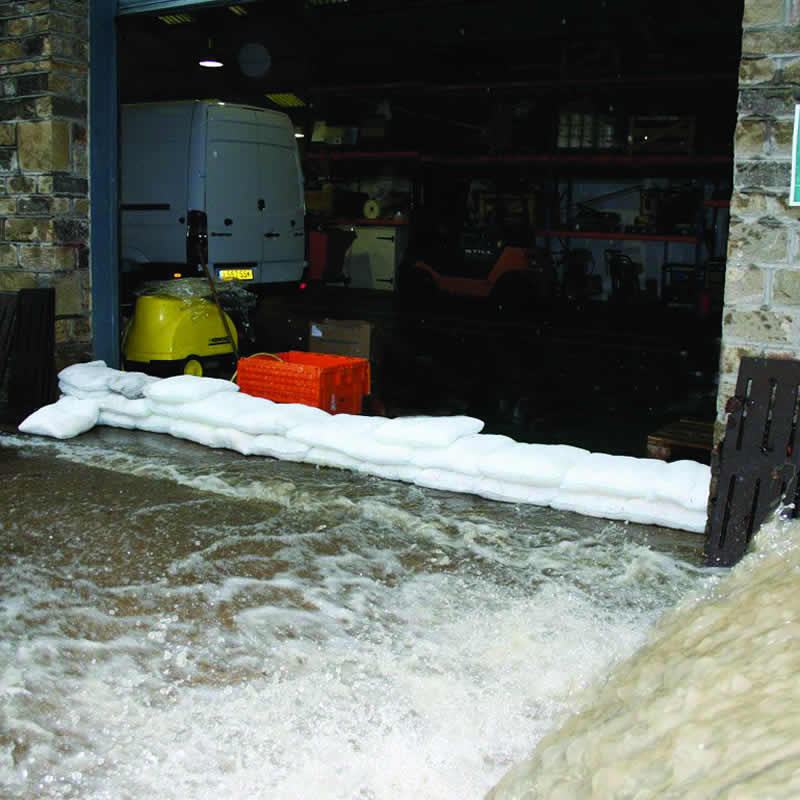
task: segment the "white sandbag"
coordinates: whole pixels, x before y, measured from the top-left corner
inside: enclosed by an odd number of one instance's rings
[[[108,410],[100,409],[97,425],[107,426],[124,429],[133,430],[137,428],[137,418],[129,415]]]
[[[695,533],[703,533],[706,527],[707,515],[705,508],[701,510],[689,509],[671,502],[632,500],[628,502],[627,510],[630,516],[630,520],[643,524],[649,524],[689,531]]]
[[[666,463],[665,477],[654,494],[653,499],[675,503],[686,508],[705,512],[708,504],[711,475],[710,466],[701,463],[687,460]]]
[[[411,460],[411,464],[423,468],[441,469],[473,476],[480,476],[480,465],[486,457],[500,448],[515,443],[513,439],[505,435],[477,433],[467,435],[457,439],[447,447],[427,448],[418,448],[414,450]]]
[[[20,423],[18,428],[21,432],[46,436],[62,439],[71,438],[89,430],[97,424],[100,411],[96,401],[89,399],[82,399],[65,395],[56,402],[42,407],[35,411]]]
[[[359,469],[360,472],[365,473],[389,480],[410,483],[415,483],[417,477],[421,470],[416,467],[405,465],[379,464],[363,463]]]
[[[706,520],[705,512],[683,508],[677,504],[586,493],[560,491],[550,503],[552,508],[579,513],[583,515],[642,524],[648,524],[700,533],[705,530]]]
[[[363,463],[358,460],[346,455],[338,451],[322,447],[311,447],[302,459],[305,463],[354,471],[359,471]]]
[[[476,494],[489,499],[503,502],[533,504],[539,506],[548,506],[558,491],[558,487],[536,487],[524,484],[497,480],[489,478],[482,478],[476,486]]]
[[[607,495],[559,490],[548,504],[554,509],[574,512],[589,516],[618,520],[623,520],[631,521],[629,516],[631,500],[620,496]]]
[[[380,442],[418,448],[429,447],[446,447],[461,437],[478,433],[484,428],[484,422],[476,418],[465,416],[436,417],[428,416],[397,417],[386,421],[375,432],[376,439]]]
[[[255,438],[254,436],[234,428],[216,428],[217,443],[217,447],[223,448],[235,451],[245,455],[252,455],[252,444]]]
[[[239,392],[239,386],[231,381],[223,379],[190,375],[178,375],[159,380],[144,386],[142,390],[145,397],[160,403],[186,403],[196,401],[221,392]]]
[[[59,391],[63,394],[84,399],[100,399],[113,393],[107,389],[86,390],[68,382],[69,381],[59,380],[58,385]]]
[[[180,420],[173,420],[169,432],[174,437],[189,440],[213,448],[221,448],[234,450],[249,456],[254,437],[232,428],[222,428],[199,423]]]
[[[211,426],[200,423],[181,420],[172,420],[170,425],[169,432],[173,437],[188,440],[212,448],[217,447],[217,438],[216,433],[217,429]]]
[[[133,417],[141,417],[148,416],[151,412],[148,401],[143,398],[135,399],[130,399],[120,394],[109,392],[96,399],[101,412],[112,412]]]
[[[484,477],[507,482],[543,487],[558,487],[569,469],[581,459],[589,456],[589,451],[568,445],[553,445],[516,443],[502,447],[487,456],[478,467]]]
[[[628,456],[618,456],[601,453],[592,453],[580,459],[568,469],[560,485],[565,490],[590,494],[611,495],[632,498],[648,499],[652,497],[665,480],[667,464],[663,460],[648,458],[636,458]]]
[[[287,437],[310,445],[336,451],[357,461],[375,464],[388,464],[397,465],[409,463],[415,450],[407,446],[388,444],[377,441],[374,436],[375,430],[385,422],[382,418],[340,414],[319,423],[308,423],[289,429],[286,434]]]
[[[144,397],[144,387],[161,379],[141,372],[125,372],[121,371],[110,379],[108,383],[108,389],[129,399],[139,399]]]
[[[83,391],[90,391],[107,390],[109,381],[120,372],[108,367],[105,361],[100,360],[71,365],[61,370],[58,374],[59,381],[63,381]]]
[[[142,431],[162,434],[166,434],[170,433],[170,427],[173,421],[171,418],[158,414],[151,414],[147,416],[135,418],[136,424],[136,429]]]
[[[273,410],[275,423],[281,433],[286,434],[295,427],[309,423],[316,423],[330,419],[332,415],[319,408],[297,403],[276,403]]]
[[[213,426],[232,427],[252,435],[271,434],[281,432],[280,415],[272,412],[276,404],[269,400],[242,393],[223,392],[214,394],[193,402],[181,403],[163,403],[147,400],[151,411],[185,421],[196,422]]]
[[[429,469],[420,469],[414,481],[416,485],[439,490],[459,493],[478,494],[477,488],[482,479],[463,474],[441,469],[427,468]]]
[[[300,442],[289,440],[282,436],[271,434],[263,434],[253,438],[250,447],[250,454],[292,461],[301,461],[310,448],[306,445]]]

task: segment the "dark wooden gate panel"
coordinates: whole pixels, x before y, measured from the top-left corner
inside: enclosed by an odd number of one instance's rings
[[[706,535],[706,560],[709,565],[732,566],[745,554],[753,534],[772,511],[783,502],[796,504],[792,513],[796,513],[797,478],[800,465],[800,435],[798,431],[798,413],[800,405],[800,361],[777,359],[743,358],[740,365],[735,396],[729,400],[727,429],[718,454],[718,478]]]
[[[12,344],[13,334],[13,327],[15,319],[17,299],[17,293],[7,292],[0,292],[0,385],[2,385],[5,378]]]
[[[57,396],[57,381],[55,373],[55,292],[50,288],[20,290],[18,295],[12,348],[9,358],[8,401],[10,421],[19,422],[35,410],[54,401]]]

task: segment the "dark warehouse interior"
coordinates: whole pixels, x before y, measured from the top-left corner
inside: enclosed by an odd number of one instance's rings
[[[680,420],[693,420],[708,432],[714,419],[741,42],[742,1],[567,0],[558,4],[456,0],[310,0],[213,4],[165,12],[123,15],[118,18],[119,103],[208,98],[284,111],[295,125],[305,180],[310,279],[303,288],[251,287],[257,299],[244,322],[243,353],[307,348],[311,320],[358,320],[369,324],[373,388],[369,408],[376,413],[470,414],[486,420],[486,431],[506,433],[521,441],[563,442],[611,453],[644,456],[650,434]],[[389,286],[359,285],[347,275],[348,253],[335,250],[342,231],[354,231],[357,246],[366,248],[369,226],[384,222],[393,229],[393,271]],[[511,251],[525,253],[537,270],[531,284],[499,279],[477,292],[463,288],[487,277]],[[312,232],[326,244],[324,267],[313,271]],[[212,70],[198,66],[198,54],[211,49],[225,66]],[[702,448],[686,451],[691,458],[708,459],[706,438]],[[378,195],[380,201],[368,220],[365,203]]]

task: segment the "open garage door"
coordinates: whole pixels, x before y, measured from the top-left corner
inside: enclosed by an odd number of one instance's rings
[[[118,10],[119,14],[126,14],[152,12],[183,7],[195,7],[213,5],[221,5],[220,0],[119,0],[118,5]]]

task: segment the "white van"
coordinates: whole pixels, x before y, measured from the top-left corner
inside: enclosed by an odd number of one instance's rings
[[[120,174],[120,242],[123,271],[147,271],[147,266],[175,266],[186,275],[202,274],[202,263],[207,263],[212,275],[221,279],[238,279],[257,284],[300,281],[305,264],[304,184],[293,124],[286,114],[261,108],[211,101],[177,101],[123,105],[121,109]]]

